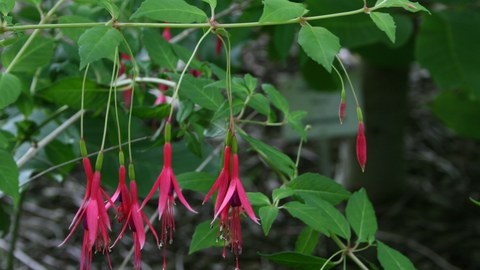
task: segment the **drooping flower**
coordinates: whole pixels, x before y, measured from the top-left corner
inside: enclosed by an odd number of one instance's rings
[[[222,44],[223,44],[221,39],[218,37],[217,37],[215,45],[215,53],[218,58],[221,54],[222,50]]]
[[[174,194],[175,193],[182,204],[191,212],[196,213],[190,206],[184,197],[182,193],[172,169],[172,158],[171,160],[172,153],[171,144],[168,139],[164,146],[164,165],[162,170],[150,192],[144,200],[140,208],[142,209],[155,192],[159,189],[158,212],[161,223],[160,246],[163,246],[164,250],[164,270],[166,267],[166,246],[167,242],[171,244],[173,241],[173,232],[175,231],[174,210],[175,201]]]
[[[130,195],[126,183],[125,179],[126,175],[126,171],[125,167],[122,163],[119,168],[119,183],[117,188],[115,192],[111,198],[112,203],[115,203],[117,200],[121,203],[118,207],[118,214],[117,218],[118,222],[123,223],[126,219],[130,210],[131,201],[130,200]],[[109,202],[107,202],[106,207],[107,209],[111,206]]]
[[[367,158],[367,151],[366,138],[364,132],[364,123],[360,120],[358,128],[358,132],[356,144],[356,148],[357,158],[362,170],[362,172],[364,172]]]
[[[341,124],[343,124],[343,122],[345,114],[346,106],[345,98],[346,92],[345,94],[345,89],[342,89],[341,94],[341,98],[339,108],[339,119]]]

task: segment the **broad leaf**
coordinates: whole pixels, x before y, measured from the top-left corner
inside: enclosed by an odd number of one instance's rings
[[[99,26],[87,30],[81,35],[78,41],[79,49],[79,53],[81,61],[80,64],[80,70],[83,69],[86,65],[103,58],[105,58],[113,60],[115,56],[115,49],[120,43],[123,39],[122,34],[116,29],[111,27],[105,26]]]
[[[263,95],[258,93],[256,93],[251,96],[249,101],[247,105],[252,108],[256,111],[266,116],[270,115],[270,103],[268,99]]]
[[[289,112],[289,106],[288,102],[284,96],[273,86],[269,84],[262,84],[262,88],[267,94],[273,105],[278,109],[286,116],[288,116]]]
[[[414,270],[416,269],[410,260],[405,256],[398,251],[394,249],[379,241],[377,241],[377,251],[378,249],[377,257],[384,270]]]
[[[4,150],[0,150],[0,190],[5,194],[12,197],[16,205],[19,198],[19,171],[17,166],[11,154]]]
[[[5,16],[11,11],[12,11],[15,5],[15,1],[13,0],[0,0],[0,13],[1,13]]]
[[[15,76],[11,74],[7,73],[0,73],[0,109],[2,109],[15,102],[21,93],[21,83],[19,79]]]
[[[380,30],[381,30],[386,33],[386,34],[392,43],[395,43],[395,33],[396,27],[395,22],[393,18],[390,14],[386,13],[376,12],[372,12],[371,14],[370,12],[370,17]]]
[[[196,78],[190,75],[185,75],[181,84],[179,92],[180,97],[189,99],[195,103],[206,109],[214,111],[218,110],[224,101],[224,98],[221,92],[220,88],[212,87],[208,86],[213,82],[210,79]]]
[[[349,240],[351,236],[350,226],[343,214],[333,206],[329,203],[320,199],[314,197],[314,199],[310,199],[306,200],[306,204],[317,208],[321,216],[321,220],[324,225],[323,226],[331,232],[347,240]]]
[[[417,2],[413,2],[406,0],[377,0],[377,3],[374,5],[377,7],[400,7],[406,10],[411,12],[415,12],[424,11],[430,13],[430,11]]]
[[[205,193],[209,191],[215,181],[215,177],[214,177],[208,173],[202,172],[189,172],[181,174],[176,176],[177,179],[181,188],[184,189],[196,191]]]
[[[303,16],[307,12],[308,12],[305,8],[303,4],[291,2],[287,0],[264,0],[264,8],[263,13],[259,21],[260,23],[269,22],[281,22],[286,21],[297,18]]]
[[[167,69],[171,70],[175,70],[177,66],[178,58],[175,54],[171,46],[163,37],[158,31],[151,29],[145,29],[143,35],[143,42],[147,50],[149,55],[153,62],[161,67],[169,68]]]
[[[182,0],[147,0],[142,3],[140,7],[131,17],[133,19],[143,17],[158,21],[166,21],[176,23],[205,22],[208,20],[207,15],[200,9],[194,6],[188,4]]]
[[[262,193],[260,192],[248,192],[246,193],[251,205],[254,206],[266,206],[271,204],[271,203],[268,197]]]
[[[309,206],[296,201],[294,202],[285,203],[284,207],[292,216],[300,220],[304,223],[309,226],[313,229],[320,232],[325,235],[330,236],[330,234],[327,228],[326,229],[322,220],[322,217],[316,207]]]
[[[264,257],[270,261],[280,265],[286,266],[296,270],[304,270],[321,269],[325,265],[324,269],[330,269],[334,267],[334,264],[330,263],[326,265],[326,259],[319,257],[304,254],[295,252],[281,252],[273,254],[259,254]]]
[[[303,25],[299,33],[298,42],[301,46],[307,55],[315,61],[320,64],[329,72],[331,72],[333,60],[334,60],[340,49],[340,45],[338,37],[333,34],[325,28],[321,27],[313,27],[307,24]]]
[[[302,121],[307,115],[307,112],[303,111],[294,111],[289,114],[287,118],[288,124],[302,139],[306,140],[307,136],[307,132],[305,131],[305,127]]]
[[[317,174],[311,173],[307,173],[299,176],[291,181],[288,185],[288,187],[294,190],[296,194],[306,199],[313,197],[317,197],[335,205],[348,198],[349,198],[350,194],[345,188],[328,177]]]
[[[295,192],[295,191],[287,187],[283,187],[275,189],[272,192],[272,199],[275,201],[273,202],[292,196]]]
[[[37,35],[29,45],[25,51],[19,57],[11,70],[13,72],[30,72],[32,73],[38,69],[43,67],[50,63],[53,56],[54,50],[54,44],[53,40],[42,37]],[[4,67],[8,67],[16,56],[20,50],[24,45],[27,37],[21,39],[8,48],[6,48],[2,55],[2,64]]]
[[[136,106],[132,108],[132,115],[142,119],[151,119],[160,120],[168,116],[170,111],[170,104],[159,104],[161,105],[153,106]]]
[[[69,38],[76,42],[80,37],[88,28],[61,28],[60,30]],[[67,15],[59,18],[59,23],[87,23],[94,22],[94,21],[88,18],[75,15]]]
[[[357,242],[366,242],[373,243],[377,229],[377,222],[375,214],[374,209],[367,196],[366,191],[362,188],[351,196],[348,201],[346,209],[346,216],[357,236]]]
[[[316,247],[319,241],[320,235],[320,233],[307,226],[302,231],[298,237],[295,243],[295,251],[298,252],[309,255],[312,254]]]
[[[264,206],[259,209],[259,215],[261,223],[262,228],[265,235],[266,236],[267,236],[271,228],[273,223],[276,219],[278,215],[279,211],[278,207],[277,207],[273,205],[268,205],[270,206]]]
[[[195,231],[193,235],[189,250],[189,255],[197,251],[210,247],[223,245],[223,241],[217,241],[218,225],[211,227],[210,221],[205,221],[196,226]]]

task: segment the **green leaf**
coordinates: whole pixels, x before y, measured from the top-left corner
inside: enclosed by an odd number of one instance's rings
[[[189,172],[181,174],[177,175],[176,177],[182,189],[192,190],[204,193],[208,192],[214,183],[216,178],[208,173],[202,172]]]
[[[271,203],[268,197],[262,193],[260,192],[248,192],[246,193],[251,205],[254,206],[266,206],[271,204]]]
[[[256,111],[266,116],[270,115],[270,103],[268,99],[263,95],[258,93],[256,93],[251,96],[249,101],[247,105],[252,108]]]
[[[328,229],[324,227],[324,222],[321,221],[322,217],[316,207],[309,206],[296,201],[294,202],[285,203],[284,208],[294,217],[301,220],[304,223],[309,226],[313,229],[320,232],[325,235],[330,236]]]
[[[142,3],[140,7],[131,17],[131,19],[139,18],[144,17],[154,20],[161,21],[166,21],[176,23],[206,22],[208,19],[207,15],[200,9],[194,6],[188,4],[182,0],[147,0]]]
[[[273,34],[271,41],[273,44],[273,48],[278,55],[279,60],[286,61],[290,53],[292,45],[294,44],[298,26],[293,24],[288,24],[286,25],[278,25],[274,27]]]
[[[73,160],[77,157],[73,149],[73,144],[66,144],[58,140],[54,140],[48,144],[45,148],[45,152],[47,156],[49,161],[53,164],[60,164],[69,161]],[[62,167],[60,171],[62,174],[66,174],[72,170],[75,166],[75,163],[72,163]]]
[[[88,18],[75,15],[67,15],[59,18],[59,23],[65,24],[72,23],[87,23],[94,22],[94,21]],[[76,42],[85,31],[85,30],[89,28],[61,28],[60,30],[69,38]]]
[[[442,91],[429,106],[435,116],[439,119],[449,128],[458,134],[469,138],[480,139],[480,125],[471,124],[477,122],[480,117],[480,96],[469,95],[466,91]]]
[[[0,238],[2,238],[9,233],[10,229],[11,219],[11,217],[7,212],[5,208],[8,206],[4,203],[3,203],[1,204],[0,205]]]
[[[272,198],[274,201],[275,202],[288,197],[292,196],[295,192],[295,191],[287,187],[282,187],[280,188],[274,189],[272,192]]]
[[[195,231],[193,235],[189,250],[189,255],[190,255],[197,251],[211,247],[215,246],[219,246],[223,245],[223,241],[217,241],[218,225],[211,227],[210,221],[205,221],[196,226]]]
[[[12,151],[15,146],[16,142],[16,137],[9,132],[8,132],[4,130],[0,130],[0,149],[2,149],[8,151]]]
[[[145,29],[143,35],[143,42],[145,46],[152,61],[161,67],[167,68],[171,70],[176,70],[178,59],[173,50],[169,42],[168,42],[162,37],[158,31],[151,29]]]
[[[295,3],[285,0],[263,0],[264,8],[263,13],[259,21],[260,23],[269,22],[281,22],[286,21],[297,18],[302,16],[309,11],[305,9],[303,4],[299,3]]]
[[[424,11],[429,13],[430,15],[430,11],[417,2],[413,2],[406,0],[377,0],[377,2],[375,5],[377,8],[378,6],[385,7],[400,7],[406,10],[411,12],[415,12]]]
[[[274,148],[268,145],[245,134],[239,133],[242,138],[247,141],[258,154],[267,162],[269,166],[290,177],[292,176],[295,170],[295,164],[288,156]]]
[[[318,244],[320,235],[320,233],[307,226],[302,231],[298,237],[295,243],[295,251],[304,254],[311,255],[315,249]]]
[[[21,83],[19,79],[15,76],[11,74],[7,73],[0,73],[0,109],[2,109],[15,102],[21,93]]]
[[[274,263],[285,266],[290,267],[296,270],[305,270],[320,269],[326,264],[327,260],[323,258],[304,254],[295,252],[278,252],[280,253],[268,254],[259,254],[263,257]],[[331,269],[336,265],[329,263],[322,269]]]
[[[59,105],[67,105],[72,108],[80,110],[81,104],[82,78],[65,78],[56,82],[52,85],[45,89],[39,90],[37,94],[50,101]],[[85,108],[99,110],[105,108],[108,95],[108,89],[102,88],[92,81],[87,80],[85,84]]]
[[[215,9],[217,5],[217,0],[201,0],[209,4],[211,8],[211,9]]]
[[[19,171],[17,166],[11,154],[4,150],[0,150],[0,190],[5,194],[12,197],[15,203],[18,203],[19,195]]]
[[[224,101],[224,98],[221,92],[220,88],[209,86],[212,82],[212,80],[200,78],[195,78],[190,75],[185,75],[182,82],[181,88],[179,92],[181,98],[187,98],[204,108],[210,110],[214,111],[218,110]]]
[[[1,13],[5,16],[10,12],[12,11],[15,5],[15,0],[0,0],[0,13]]]
[[[316,207],[318,211],[322,218],[321,219],[323,226],[331,232],[347,240],[351,238],[350,226],[343,214],[333,206],[329,203],[316,197],[312,197],[306,200],[306,205]]]
[[[276,219],[280,210],[277,207],[273,205],[268,205],[270,206],[264,206],[259,209],[259,214],[263,231],[265,235],[266,236],[267,236],[271,228],[273,223]]]
[[[49,64],[53,56],[54,50],[54,44],[53,40],[49,39],[40,36],[36,36],[32,41],[25,51],[19,57],[10,72],[33,72]],[[24,37],[6,49],[2,55],[2,64],[4,67],[8,67],[17,55],[27,39],[27,37]]]
[[[298,42],[301,46],[307,55],[315,61],[320,64],[329,72],[331,72],[332,66],[333,61],[340,50],[340,45],[338,37],[333,34],[325,28],[321,27],[313,27],[307,24],[303,25],[299,33]]]
[[[115,56],[115,49],[120,43],[123,39],[122,35],[117,29],[107,26],[98,26],[93,28],[86,30],[80,37],[78,41],[79,49],[79,53],[81,61],[80,64],[80,70],[82,70],[86,65],[103,58],[105,58],[113,60]]]
[[[307,137],[307,132],[305,131],[305,127],[302,121],[307,115],[307,112],[303,111],[294,111],[289,114],[287,118],[288,124],[301,138],[305,140]]]
[[[311,173],[307,173],[299,176],[291,181],[288,185],[288,187],[294,190],[296,194],[300,196],[305,199],[308,199],[312,197],[317,197],[326,201],[334,205],[339,203],[344,200],[349,198],[350,194],[345,188],[328,177],[317,174]]]
[[[244,77],[244,82],[246,87],[251,93],[255,92],[258,82],[258,80],[256,78],[249,74],[246,74]]]
[[[120,15],[119,8],[118,6],[114,4],[112,0],[101,0],[97,3],[101,6],[107,10],[112,17],[112,18],[117,19],[118,19],[119,15]]]
[[[480,32],[477,27],[480,23],[480,13],[469,10],[456,11],[454,10],[449,10],[436,13],[431,16],[425,16],[422,21],[420,31],[416,40],[416,55],[418,60],[422,66],[428,69],[437,85],[441,88],[446,90],[463,89],[474,92],[478,96],[480,96],[480,76],[478,76],[477,68],[480,63],[480,48],[476,45],[480,43]]]
[[[377,257],[384,270],[414,270],[416,269],[410,260],[405,256],[398,251],[394,249],[379,241],[377,241],[377,248],[378,252]]]
[[[346,209],[346,216],[357,236],[357,242],[366,242],[373,243],[377,229],[377,222],[373,206],[372,205],[367,196],[366,190],[362,188],[351,196],[348,201]]]
[[[289,106],[288,102],[284,96],[273,86],[269,84],[262,84],[262,88],[267,94],[271,101],[274,106],[278,109],[286,116],[289,114]]]
[[[132,115],[142,119],[153,119],[160,120],[168,116],[170,111],[170,104],[159,104],[161,105],[153,106],[137,106],[132,108]]]
[[[370,17],[380,30],[381,30],[386,33],[386,34],[393,44],[394,42],[395,44],[395,33],[396,27],[395,22],[393,18],[390,14],[386,13],[376,12],[372,12],[371,14],[370,12]]]
[[[470,197],[470,199],[469,197],[470,201],[478,206],[480,206],[480,201],[478,201]]]

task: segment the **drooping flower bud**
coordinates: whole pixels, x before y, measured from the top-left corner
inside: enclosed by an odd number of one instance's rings
[[[364,132],[364,126],[363,122],[359,122],[358,132],[356,146],[357,158],[360,165],[362,169],[362,172],[364,172],[367,158],[367,149],[366,140]]]
[[[343,122],[345,114],[346,107],[345,96],[345,91],[343,88],[341,94],[341,99],[339,107],[339,119],[341,124],[343,124]]]
[[[222,40],[218,37],[217,36],[215,47],[215,53],[218,58],[221,54],[222,50]]]

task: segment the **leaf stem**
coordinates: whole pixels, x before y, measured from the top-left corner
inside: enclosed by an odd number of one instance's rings
[[[320,270],[324,270],[326,266],[327,266],[330,261],[332,261],[334,257],[346,251],[343,249],[342,249],[336,252],[327,259],[324,263],[320,269]],[[337,264],[341,262],[341,259],[338,263]],[[343,259],[343,256],[342,257]]]
[[[344,244],[335,234],[331,233],[331,237],[334,242],[342,249],[346,251],[346,255],[358,266],[363,270],[369,270],[369,268],[363,264],[359,258],[353,253],[351,249]]]
[[[84,102],[85,90],[85,86],[87,75],[89,68],[90,64],[87,64],[84,75],[82,83],[81,100],[81,109],[80,111],[82,112],[80,118],[80,124],[81,128],[80,129],[81,135],[80,137],[82,141],[84,138]]]
[[[343,71],[344,72],[348,82],[354,98],[357,107],[360,107],[359,101],[357,97],[356,92],[354,88],[351,80],[347,71],[340,58],[340,57],[337,56],[337,59]],[[343,82],[342,80],[342,84],[343,86]],[[336,69],[335,70],[338,72]]]

